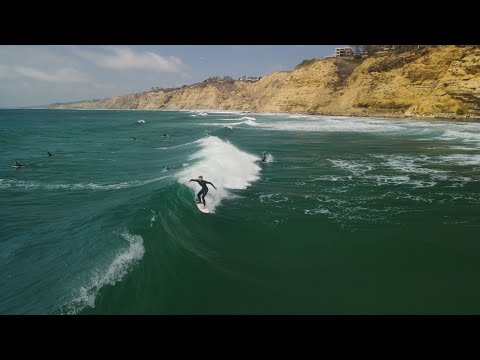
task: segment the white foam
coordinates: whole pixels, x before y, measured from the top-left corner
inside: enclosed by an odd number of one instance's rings
[[[462,146],[450,146],[448,147],[449,149],[458,150],[473,151],[478,150],[478,149],[470,147]],[[443,148],[434,148],[437,149],[442,149],[443,151]]]
[[[313,199],[322,203],[332,203],[337,206],[341,207],[345,207],[349,203],[347,201],[334,197],[333,198],[325,195],[304,195],[302,196],[306,199]]]
[[[415,157],[400,155],[371,155],[382,160],[382,165],[394,170],[397,174],[392,176],[388,175],[372,175],[367,172],[374,170],[377,166],[362,160],[358,160],[326,159],[338,168],[349,172],[358,179],[364,179],[368,181],[372,181],[378,185],[409,185],[415,188],[432,187],[436,185],[440,181],[445,181],[457,183],[451,186],[458,187],[463,186],[467,183],[477,181],[469,177],[457,176],[453,171],[433,168],[431,167],[450,163],[469,166],[474,165],[480,165],[480,154],[454,154],[450,155],[431,157],[423,155]],[[309,181],[329,181],[352,180],[352,177],[346,178],[345,176],[326,175],[315,178]],[[428,176],[428,179],[418,179],[418,176]]]
[[[254,121],[256,120],[247,120],[240,123],[243,124],[251,126],[260,126],[259,124]]]
[[[335,182],[345,178],[345,177],[330,175],[325,175],[323,176],[317,177],[310,180],[311,181],[333,181]]]
[[[227,189],[234,189],[238,190],[245,189],[253,182],[259,179],[261,168],[257,163],[260,159],[256,156],[252,155],[240,150],[228,142],[222,140],[215,136],[208,136],[199,142],[201,149],[193,154],[190,159],[194,165],[187,167],[177,174],[178,182],[189,186],[196,194],[200,189],[197,183],[188,181],[194,179],[201,175],[208,181],[212,182],[219,189],[216,190],[209,186],[209,190],[206,200],[207,206],[212,213],[222,200],[232,196]]]
[[[317,119],[320,117],[312,115],[298,114],[285,114],[282,116],[287,116],[289,118],[307,119]]]
[[[409,121],[397,119],[374,119],[366,117],[332,116],[309,115],[303,114],[269,113],[255,114],[260,115],[267,121],[257,125],[268,130],[289,131],[338,132],[353,132],[380,134],[391,134],[424,136],[424,140],[440,139],[441,140],[459,140],[468,143],[475,143],[476,146],[480,145],[480,125],[475,123],[455,123],[423,121]]]
[[[479,132],[467,131],[462,131],[460,129],[456,130],[446,130],[442,136],[440,137],[446,140],[460,140],[464,142],[476,142],[480,143],[480,134]]]
[[[98,293],[102,287],[108,284],[113,285],[118,282],[120,282],[132,267],[136,263],[141,260],[145,252],[143,244],[143,238],[139,235],[133,235],[126,231],[120,235],[128,242],[129,246],[126,250],[120,252],[106,268],[102,269],[97,269],[83,286],[79,289],[78,294],[72,302],[66,306],[67,313],[77,313],[87,306],[91,307],[95,307],[95,300]]]
[[[63,189],[66,190],[112,190],[128,188],[141,186],[167,178],[169,176],[164,176],[144,181],[136,180],[113,184],[82,183],[66,184],[46,184],[41,182],[31,181],[8,180],[7,179],[0,182],[0,188],[18,188],[28,190],[42,189],[51,190]]]
[[[434,181],[430,181],[414,180],[408,176],[404,175],[393,176],[377,175],[371,175],[369,176],[362,176],[362,178],[369,180],[374,180],[377,186],[388,185],[410,185],[416,188],[433,187],[438,183]]]
[[[324,214],[330,214],[330,211],[327,209],[319,208],[315,208],[317,209],[308,209],[303,212],[307,215]]]
[[[373,165],[367,163],[363,161],[353,160],[337,160],[325,159],[330,162],[334,165],[334,166],[343,170],[351,172],[352,174],[357,176],[360,175],[365,174],[365,173],[374,169]]]
[[[279,193],[273,193],[269,194],[261,195],[259,197],[260,202],[264,203],[268,203],[272,202],[276,203],[288,201],[288,197],[285,196]]]
[[[165,150],[177,148],[194,144],[198,143],[201,140],[197,140],[197,141],[190,142],[177,145],[166,147],[159,147],[155,149]]]
[[[209,111],[208,112],[211,114],[243,114],[244,112],[245,111],[235,110],[203,110],[203,112]]]
[[[296,120],[292,119],[287,121],[277,121],[272,123],[262,124],[261,126],[270,130],[289,131],[302,131],[325,132],[355,132],[378,133],[397,131],[402,130],[402,128],[391,121],[355,119],[340,119],[308,116],[305,120]]]
[[[392,196],[393,199],[400,200],[404,199],[411,200],[419,202],[423,202],[432,203],[433,199],[428,198],[424,198],[420,196],[416,196],[408,193],[401,193],[403,192],[397,193],[392,193],[389,192],[379,197],[382,198],[388,197],[388,195]]]
[[[453,163],[459,165],[480,165],[480,154],[453,154],[451,155],[439,156],[440,161],[445,162]]]
[[[430,175],[443,180],[447,178],[446,174],[450,172],[448,171],[442,170],[423,167],[417,163],[420,162],[426,162],[431,159],[425,156],[418,157],[414,157],[398,155],[373,155],[376,157],[381,159],[385,161],[385,165],[399,172]]]
[[[184,110],[183,111],[187,111],[193,113],[189,116],[193,117],[200,116],[206,116],[209,114],[204,110],[192,110],[194,111],[188,110]],[[181,111],[183,110],[181,110],[179,110]]]
[[[230,127],[231,129],[231,126],[243,125],[256,126],[254,127],[262,126],[254,121],[256,120],[249,119],[247,120],[239,122],[231,123],[230,122],[227,126],[225,123],[201,123],[198,125],[211,126],[215,126]]]
[[[410,183],[415,188],[428,188],[437,185],[437,182],[435,181],[429,181],[415,180]]]

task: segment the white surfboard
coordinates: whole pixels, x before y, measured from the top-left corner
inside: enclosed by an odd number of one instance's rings
[[[204,206],[202,202],[202,204],[196,203],[197,206],[200,211],[204,213],[209,213],[209,209],[205,207],[205,204]]]

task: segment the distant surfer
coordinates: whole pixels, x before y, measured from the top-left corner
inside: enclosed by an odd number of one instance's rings
[[[137,140],[136,137],[132,137],[132,138],[135,142]]]
[[[51,154],[48,150],[47,152],[49,157],[53,156],[53,154]]]
[[[217,190],[213,183],[203,180],[203,176],[199,176],[198,179],[191,179],[189,182],[195,181],[196,182],[203,188],[198,192],[197,197],[198,198],[197,203],[201,203],[203,199],[203,202],[204,206],[206,206],[205,197],[207,195],[208,191],[207,183],[211,185]],[[202,195],[202,199],[200,198]]]
[[[163,136],[163,137],[167,137],[167,135],[164,131]]]
[[[184,165],[176,165],[178,166],[166,167],[168,166],[163,166],[163,170],[165,171],[177,169],[182,167]]]
[[[32,166],[33,164],[33,162],[29,162],[29,163],[25,165],[21,164],[17,161],[15,161],[15,163],[14,167],[18,169],[19,168],[28,166]]]
[[[263,152],[262,153],[262,160],[260,160],[264,163],[266,162],[267,154],[265,151]]]

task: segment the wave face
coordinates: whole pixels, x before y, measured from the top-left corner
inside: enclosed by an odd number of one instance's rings
[[[137,111],[0,110],[0,314],[215,314],[480,313],[480,292],[477,287],[480,265],[477,261],[480,195],[480,123],[430,122],[289,114],[262,114],[233,111]],[[206,200],[211,214],[202,214],[195,205],[195,195],[201,188],[191,181],[201,175],[219,189],[210,188]],[[34,165],[19,169],[11,168],[14,160]],[[140,127],[138,119],[146,120]]]
[[[145,252],[143,244],[143,238],[138,235],[133,235],[126,231],[120,235],[128,242],[128,248],[119,252],[105,268],[99,268],[95,269],[90,278],[79,288],[77,296],[62,307],[62,313],[67,314],[75,314],[87,307],[95,308],[95,301],[98,294],[105,285],[109,285],[113,286],[118,282],[120,282],[123,278],[136,263],[141,260]]]

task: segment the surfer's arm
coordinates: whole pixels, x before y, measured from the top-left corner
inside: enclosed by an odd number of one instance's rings
[[[217,188],[212,184],[214,183],[208,182],[205,183],[212,185],[216,190]]]
[[[194,181],[197,182],[198,182],[198,179],[192,179],[188,181],[190,182]]]

